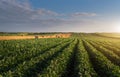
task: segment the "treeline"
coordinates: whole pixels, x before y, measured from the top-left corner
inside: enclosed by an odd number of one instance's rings
[[[34,35],[47,35],[60,34],[67,34],[72,32],[0,32],[0,36],[13,36],[18,35],[16,36],[21,36]]]

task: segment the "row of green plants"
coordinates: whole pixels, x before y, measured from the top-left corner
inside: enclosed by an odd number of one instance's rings
[[[35,58],[36,59],[40,56],[41,58],[41,55],[47,53],[51,48],[51,50],[57,47],[57,46],[60,47],[62,47],[58,45],[61,44],[59,45],[63,44],[65,41],[65,43],[71,41],[67,39],[63,41],[63,42],[59,40],[60,42],[59,43],[55,42],[54,41],[52,45],[52,42],[50,42],[51,44],[44,46],[45,45],[41,46],[43,45],[39,46],[38,44],[38,49],[41,49],[39,50],[32,50],[32,49],[37,47],[32,46],[34,47],[31,47],[32,52],[31,50],[31,52],[27,51],[24,52],[29,52],[29,53],[21,55],[20,57],[19,53],[17,56],[10,57],[12,58],[7,58],[6,60],[2,60],[0,66],[1,69],[0,70],[1,74],[4,74],[4,72],[8,72],[9,74],[10,71],[14,71],[15,70],[22,65],[23,65],[23,69],[24,68],[24,64],[27,62],[31,62],[33,59],[33,62]],[[35,44],[30,44],[33,45]]]
[[[101,46],[102,44],[102,46],[110,51],[114,52],[114,53],[120,57],[120,49],[118,47],[120,46],[115,44],[118,44],[116,43],[114,44],[113,42],[98,42],[100,41],[96,42],[97,44]],[[95,42],[94,40],[93,42]]]
[[[107,49],[103,47],[103,43],[102,45],[99,45],[99,44],[95,42],[91,42],[91,46],[92,45],[99,51],[103,54],[105,55],[103,56],[105,56],[112,62],[117,65],[120,65],[120,57],[117,55],[111,50]]]
[[[67,66],[71,56],[73,54],[73,50],[75,46],[75,45],[77,42],[77,40],[75,40],[75,41],[69,44],[69,46],[61,50],[61,54],[60,52],[56,57],[57,58],[52,59],[47,67],[48,68],[45,68],[42,72],[38,74],[38,77],[64,77],[64,72],[66,72],[68,66]]]
[[[39,45],[40,41],[36,41],[36,46],[33,42],[34,42],[33,39],[31,44],[29,44],[30,47],[25,46],[27,47],[23,48],[25,49],[21,51],[23,53],[17,52],[19,53],[15,55],[11,55],[6,57],[1,60],[0,61],[0,66],[1,64],[0,69],[1,67],[0,72],[2,72],[7,71],[21,63],[22,63],[27,60],[31,60],[30,59],[40,55],[41,54],[42,54],[46,51],[51,48],[53,48],[60,44],[61,44],[66,41],[70,41],[69,40],[65,40],[62,42],[63,41],[57,40],[60,41],[59,43],[48,40],[49,41],[51,41],[47,43],[42,45],[43,44]],[[27,45],[24,41],[22,44],[25,45]],[[13,52],[15,52],[16,49],[17,48],[13,48],[15,49]],[[30,39],[29,42],[31,41]],[[11,51],[9,51],[11,52],[13,51]],[[5,51],[4,53],[6,53]]]
[[[120,67],[115,65],[109,60],[108,61],[107,57],[104,56],[100,51],[96,50],[96,48],[91,45],[91,44],[84,40],[84,42],[83,42],[85,47],[89,54],[90,58],[90,59],[95,70],[98,74],[99,76],[104,77],[120,77]]]
[[[47,46],[52,44],[53,46],[54,43],[58,43],[58,42],[63,40],[63,41],[66,39],[42,39],[38,40],[13,40],[5,41],[7,40],[1,41],[0,42],[0,54],[3,54],[0,56],[0,60],[7,57],[11,56],[15,56],[19,54],[20,56],[22,54],[23,56],[23,53],[28,53],[32,50],[30,49],[33,48],[33,47],[37,49],[39,50],[37,51],[42,50],[40,49],[43,47],[40,46],[43,46],[44,48],[47,47]],[[41,47],[41,48],[40,48],[38,47]]]
[[[77,65],[75,69],[77,72],[77,77],[98,77],[98,75],[94,69],[90,61],[88,53],[83,45],[82,39],[81,41],[80,39],[77,47],[76,60],[76,65]]]
[[[119,68],[120,62],[120,57],[119,53],[120,53],[119,49],[120,41],[118,40],[110,39],[101,37],[93,36],[93,34],[87,34],[81,33],[83,34],[77,34],[73,36],[76,38],[70,38],[65,39],[61,38],[43,39],[20,40],[10,40],[0,41],[0,77],[120,77],[120,66]]]

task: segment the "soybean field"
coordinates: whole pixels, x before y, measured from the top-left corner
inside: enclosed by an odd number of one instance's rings
[[[87,33],[73,33],[71,37],[67,38],[47,38],[33,39],[13,40],[1,40],[0,43],[0,77],[120,77],[120,39],[118,38],[105,37],[99,36],[95,34]]]

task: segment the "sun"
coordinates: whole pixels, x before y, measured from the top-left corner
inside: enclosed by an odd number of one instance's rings
[[[116,28],[116,32],[120,32],[120,26],[117,26]]]
[[[120,24],[116,24],[114,27],[114,31],[120,33]]]

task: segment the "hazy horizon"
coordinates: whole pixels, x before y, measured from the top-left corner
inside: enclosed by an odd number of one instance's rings
[[[61,0],[52,1],[48,0],[0,0],[0,32],[84,32],[88,33],[99,32],[112,32],[119,33],[120,31],[120,9],[119,11],[120,4],[120,0],[111,0],[107,1],[103,0]]]

